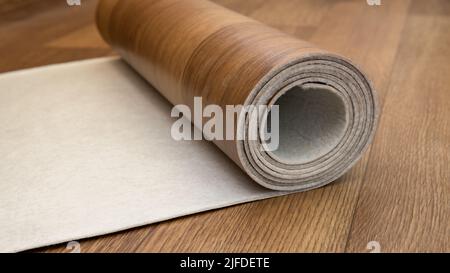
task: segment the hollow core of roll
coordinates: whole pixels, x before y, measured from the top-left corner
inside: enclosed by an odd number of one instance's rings
[[[329,152],[340,142],[344,135],[347,127],[347,113],[344,101],[339,94],[330,87],[322,84],[311,84],[309,85],[295,86],[284,93],[276,100],[275,104],[279,105],[279,145],[278,149],[268,153],[276,160],[288,164],[302,164],[311,162],[325,155]]]

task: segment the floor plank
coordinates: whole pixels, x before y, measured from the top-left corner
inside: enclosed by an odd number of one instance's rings
[[[450,28],[450,13],[435,16],[443,9],[449,11],[450,7],[449,1],[414,1],[409,14],[387,92],[381,122],[376,140],[373,146],[365,180],[359,198],[348,244],[348,251],[359,251],[369,239],[380,242],[381,251],[392,252],[411,252],[450,251],[450,82],[450,36],[447,32]]]

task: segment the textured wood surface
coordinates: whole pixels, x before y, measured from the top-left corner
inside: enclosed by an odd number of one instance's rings
[[[450,35],[450,2],[445,0],[405,0],[383,1],[381,6],[368,6],[365,1],[287,0],[217,0],[218,3],[329,50],[349,57],[370,74],[380,95],[383,113],[374,143],[361,161],[345,176],[329,186],[312,191],[198,214],[118,233],[80,241],[82,252],[228,251],[260,251],[369,252],[366,247],[371,240],[379,242],[382,252],[401,251],[450,251],[450,76]],[[33,1],[21,0],[9,5],[0,4],[0,72],[36,66],[115,54],[100,38],[94,26],[95,1],[81,1],[81,6],[67,6],[64,1]],[[37,250],[48,252],[68,252],[64,244]]]
[[[194,97],[202,97],[203,106],[218,105],[225,111],[228,105],[268,105],[285,92],[298,95],[306,92],[286,91],[295,87],[313,85],[319,88],[330,88],[334,91],[315,91],[316,96],[320,96],[321,103],[308,102],[306,107],[301,106],[307,99],[301,99],[290,108],[280,105],[281,112],[305,119],[301,120],[280,113],[280,146],[275,157],[261,146],[262,139],[223,139],[224,135],[237,135],[236,130],[249,137],[250,133],[251,113],[245,115],[246,122],[235,122],[232,130],[221,128],[222,138],[212,140],[218,147],[256,182],[270,189],[285,190],[308,190],[333,182],[352,166],[366,149],[375,131],[378,115],[376,96],[362,72],[343,58],[325,51],[311,44],[209,1],[201,0],[167,0],[151,1],[131,0],[107,0],[99,2],[97,18],[100,34],[132,67],[174,105],[187,105],[194,110]],[[286,150],[297,151],[298,155],[286,155]],[[332,128],[343,127],[341,136]],[[332,118],[331,125],[323,121],[323,117]],[[339,100],[327,103],[331,96]],[[295,135],[288,137],[282,131]],[[290,141],[297,138],[301,143]],[[227,118],[227,127],[232,122]]]

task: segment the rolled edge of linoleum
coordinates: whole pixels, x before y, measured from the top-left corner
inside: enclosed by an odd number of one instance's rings
[[[280,108],[280,146],[278,150],[271,152],[261,146],[264,141],[244,140],[237,142],[238,155],[244,170],[258,183],[268,188],[276,190],[307,190],[325,185],[339,178],[357,162],[372,141],[378,119],[378,106],[376,93],[367,77],[354,64],[339,56],[326,53],[315,53],[292,61],[283,66],[272,71],[254,88],[245,104],[260,105],[269,105],[278,104]],[[241,118],[240,127],[244,134],[249,134],[250,128],[248,115]],[[299,127],[308,129],[300,132],[295,132]]]

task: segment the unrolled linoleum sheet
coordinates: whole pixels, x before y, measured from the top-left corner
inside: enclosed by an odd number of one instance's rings
[[[170,117],[171,105],[124,62],[117,58],[103,58],[24,70],[0,75],[0,252],[13,252],[109,233],[189,214],[284,194],[283,192],[269,190],[258,185],[213,144],[206,141],[174,141],[169,133],[174,120]]]

